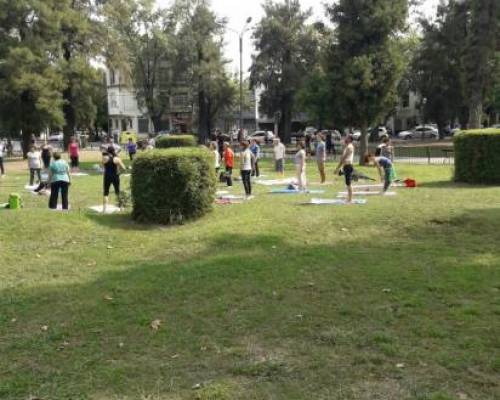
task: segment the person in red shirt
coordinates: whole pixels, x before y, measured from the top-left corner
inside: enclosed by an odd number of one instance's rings
[[[69,144],[68,148],[68,152],[70,157],[71,163],[71,172],[78,172],[79,168],[79,147],[78,143],[75,138],[76,137],[72,137]]]
[[[224,142],[224,151],[223,156],[225,164],[226,174],[226,178],[227,186],[232,186],[232,173],[234,166],[234,153],[230,146],[228,142]]]

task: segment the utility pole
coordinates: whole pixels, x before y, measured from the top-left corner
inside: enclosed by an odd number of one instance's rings
[[[243,131],[243,40],[244,30],[240,33],[239,38],[240,62],[240,92],[239,113],[239,129]]]

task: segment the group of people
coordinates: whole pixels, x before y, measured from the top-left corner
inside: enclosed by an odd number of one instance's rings
[[[255,140],[249,141],[244,140],[240,143],[239,164],[241,178],[245,191],[246,198],[252,198],[252,176],[258,177],[260,173],[259,168],[259,161],[261,154],[260,146]],[[384,183],[383,192],[387,192],[395,176],[393,164],[393,148],[389,137],[384,137],[375,154],[365,154],[364,159],[366,164],[377,167],[381,178]],[[225,182],[229,186],[233,185],[232,175],[235,164],[234,160],[235,155],[230,143],[214,141],[209,145],[215,156],[215,169],[220,178],[220,182]],[[352,136],[348,135],[344,140],[344,146],[340,160],[334,172],[334,176],[340,174],[344,176],[348,194],[346,202],[351,203],[353,199],[353,182],[355,149]],[[294,160],[296,176],[295,180],[297,191],[307,191],[307,158],[306,143],[300,140],[297,144],[297,150],[294,156]],[[315,146],[314,156],[317,164],[321,184],[326,183],[326,166],[328,151],[325,135],[319,132],[314,138]],[[286,147],[279,139],[275,139],[273,145],[273,154],[275,170],[279,175],[284,176],[286,153]],[[224,171],[220,171],[224,165]]]
[[[70,163],[62,159],[60,151],[54,151],[49,145],[45,144],[39,150],[33,143],[27,155],[28,166],[30,173],[30,186],[33,186],[35,182],[35,175],[38,180],[38,187],[36,191],[50,189],[49,206],[50,209],[57,209],[60,193],[61,197],[62,209],[69,210],[69,188],[72,182],[71,175],[79,171],[80,153],[80,149],[76,138],[71,138],[68,148],[68,152]],[[111,186],[112,186],[117,197],[120,195],[120,172],[125,170],[126,168],[122,161],[118,156],[121,150],[120,146],[114,143],[113,139],[109,138],[101,147],[101,152],[102,156],[101,163],[103,170],[103,212],[106,212],[109,202],[109,197]],[[135,156],[136,148],[128,144],[127,150],[131,159]],[[46,174],[41,174],[43,170]]]

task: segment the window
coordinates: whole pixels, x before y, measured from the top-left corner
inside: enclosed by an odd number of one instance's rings
[[[189,98],[187,94],[178,94],[174,95],[172,100],[173,102],[173,107],[178,108],[185,108],[189,106]]]
[[[110,85],[115,85],[116,83],[116,79],[115,70],[111,69],[110,72]]]
[[[404,95],[402,99],[402,107],[405,108],[409,108],[410,102],[410,94],[408,93]]]
[[[149,120],[146,118],[138,118],[138,129],[139,133],[149,133]]]

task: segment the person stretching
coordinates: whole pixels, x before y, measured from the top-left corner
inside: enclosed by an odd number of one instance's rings
[[[252,176],[254,176],[258,178],[260,176],[259,165],[260,151],[260,147],[255,139],[254,138],[251,142],[250,150],[253,156],[253,163]]]
[[[79,147],[78,143],[75,138],[76,137],[72,137],[68,146],[68,152],[70,157],[71,163],[71,172],[78,172],[79,168]]]
[[[108,146],[107,152],[103,153],[102,164],[104,171],[104,182],[103,213],[105,213],[109,202],[109,194],[111,185],[113,185],[116,197],[119,197],[120,193],[120,183],[119,168],[123,171],[126,169],[122,161],[116,154],[114,146]]]
[[[230,146],[228,142],[224,142],[224,151],[223,156],[225,165],[227,186],[230,187],[233,185],[232,180],[232,173],[234,165],[234,153]]]
[[[299,141],[297,146],[298,150],[295,156],[296,174],[297,184],[300,191],[306,191],[307,182],[306,181],[306,156],[305,145],[303,141]]]
[[[34,186],[34,179],[36,173],[38,180],[38,185],[42,181],[41,176],[41,170],[42,164],[41,155],[34,145],[31,145],[30,150],[27,154],[28,161],[28,165],[30,172],[30,186]]]
[[[389,158],[381,156],[377,157],[370,153],[365,155],[365,163],[368,165],[372,165],[377,167],[381,180],[384,184],[383,191],[384,195],[388,190],[392,183],[394,179],[394,174],[393,163]]]
[[[273,147],[275,166],[275,170],[279,175],[283,177],[284,175],[284,163],[286,152],[286,148],[281,142],[279,138],[274,139],[274,149]]]
[[[318,167],[319,175],[320,173],[321,184],[324,184],[326,181],[325,168],[326,158],[326,154],[327,152],[323,134],[319,133],[317,136],[316,157]]]
[[[54,152],[53,157],[54,161],[49,165],[48,181],[50,184],[50,190],[51,190],[49,202],[49,209],[57,209],[58,198],[59,196],[59,191],[61,192],[62,202],[62,210],[68,210],[69,206],[68,197],[69,187],[71,184],[71,179],[69,171],[69,167],[66,161],[62,160],[59,152]]]
[[[241,143],[243,151],[240,154],[240,170],[245,192],[246,198],[248,200],[252,198],[252,189],[251,180],[252,168],[253,154],[250,149],[248,141],[245,141]]]
[[[345,147],[340,161],[334,173],[336,176],[342,167],[345,179],[345,183],[347,187],[348,196],[347,199],[347,203],[352,203],[353,195],[352,183],[354,168],[353,169],[354,155],[354,150],[353,139],[351,135],[349,135],[344,139]]]

